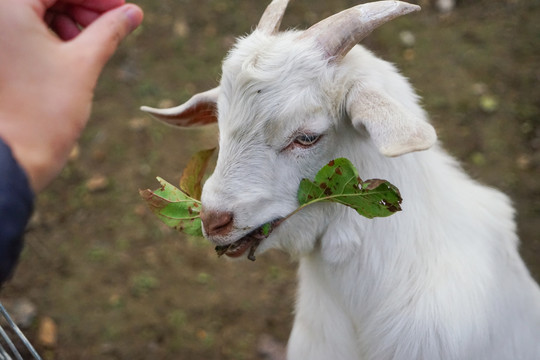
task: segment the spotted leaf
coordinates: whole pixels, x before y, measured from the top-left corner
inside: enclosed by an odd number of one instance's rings
[[[201,205],[199,201],[192,198],[182,191],[159,177],[157,179],[162,187],[154,191],[150,190],[140,190],[140,195],[147,204],[151,211],[164,223],[168,226],[177,230],[193,236],[202,236],[202,226],[200,216],[200,211]]]
[[[298,194],[298,199],[302,208],[310,204],[318,202],[327,201],[339,203],[350,207],[354,209],[361,215],[369,218],[390,216],[401,209],[400,205],[402,201],[399,191],[396,187],[387,181],[376,179],[362,181],[358,175],[357,170],[349,160],[344,158],[339,158],[332,161],[325,166],[318,172],[313,181],[307,179],[303,179],[300,184]]]

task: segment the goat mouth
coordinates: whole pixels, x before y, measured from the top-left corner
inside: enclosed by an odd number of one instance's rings
[[[247,258],[252,261],[256,261],[255,252],[260,243],[269,236],[272,231],[281,223],[281,219],[276,219],[260,226],[238,240],[230,244],[217,246],[216,245],[215,250],[218,256],[225,255],[232,258],[239,258],[249,250]]]

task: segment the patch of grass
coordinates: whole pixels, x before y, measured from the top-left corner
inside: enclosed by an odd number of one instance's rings
[[[145,272],[146,273],[141,273],[133,276],[131,280],[131,289],[132,293],[136,296],[142,296],[147,295],[159,286],[159,280],[154,276],[150,274]]]
[[[102,263],[107,261],[109,257],[110,250],[109,250],[105,248],[96,246],[96,247],[91,248],[87,253],[87,258],[92,262],[98,263]]]

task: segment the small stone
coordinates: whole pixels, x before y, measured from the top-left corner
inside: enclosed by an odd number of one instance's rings
[[[531,158],[527,155],[526,154],[522,154],[520,155],[519,155],[516,161],[518,168],[523,171],[529,170],[531,167],[532,162]]]
[[[448,13],[452,11],[455,7],[456,0],[436,0],[436,6],[438,10],[442,13]]]
[[[143,130],[149,126],[150,122],[149,118],[145,118],[141,117],[142,118],[134,118],[130,120],[129,119],[128,125],[131,130],[135,131],[139,131]]]
[[[108,302],[111,307],[117,308],[121,306],[123,302],[121,297],[119,294],[115,293],[109,297],[109,298]]]
[[[181,19],[182,20],[177,20],[174,24],[173,31],[176,36],[180,38],[186,38],[189,36],[190,30],[189,26],[185,20]]]
[[[107,154],[104,150],[100,149],[97,149],[92,152],[92,159],[98,162],[102,162],[106,159],[107,155]]]
[[[109,181],[106,176],[100,175],[94,175],[86,182],[86,186],[89,192],[97,192],[105,190],[108,186],[109,185]]]
[[[45,317],[41,318],[39,325],[38,332],[38,343],[43,346],[48,348],[52,348],[56,347],[57,343],[57,327],[53,319],[49,317],[45,316]]]
[[[479,82],[478,83],[474,83],[472,86],[472,90],[474,94],[480,96],[480,95],[484,95],[487,92],[488,88],[486,84]]]
[[[410,31],[405,30],[407,31],[402,31],[399,33],[399,37],[403,45],[407,47],[411,47],[415,45],[415,43],[416,39],[414,34]]]
[[[403,53],[403,58],[407,61],[413,61],[415,58],[415,51],[412,49],[406,49]]]
[[[68,160],[72,162],[77,160],[79,158],[80,154],[80,148],[78,144],[75,144],[71,151],[69,155]]]
[[[28,223],[27,228],[28,230],[37,228],[42,225],[42,224],[44,220],[40,212],[36,210],[32,215]]]
[[[196,333],[197,338],[200,340],[205,340],[208,336],[207,332],[205,330],[201,329],[199,329]]]
[[[158,104],[158,108],[169,108],[174,106],[175,105],[173,100],[169,99],[162,99]]]

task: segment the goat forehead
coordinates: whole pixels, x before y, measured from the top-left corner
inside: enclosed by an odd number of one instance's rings
[[[273,87],[277,90],[285,90],[292,87],[303,88],[318,81],[329,72],[326,68],[327,62],[321,55],[320,51],[310,42],[298,40],[296,32],[289,32],[281,33],[277,36],[266,36],[254,31],[249,37],[238,40],[234,48],[230,51],[223,64],[222,86],[224,93],[230,96],[240,93],[260,91],[264,89]]]
[[[250,37],[241,39],[225,60],[223,67],[223,74],[221,82],[222,94],[218,103],[220,129],[224,136],[233,136],[237,138],[257,137],[257,133],[280,137],[301,127],[306,118],[324,112],[323,105],[330,103],[325,100],[324,79],[328,74],[327,63],[321,59],[319,52],[309,44],[291,40],[290,36],[266,37],[254,33]]]
[[[306,114],[316,113],[320,112],[325,108],[324,95],[317,86],[309,86],[299,87],[286,82],[275,84],[257,82],[255,86],[260,90],[251,92],[247,88],[246,91],[240,91],[233,95],[220,97],[218,104],[220,125],[231,127],[238,126],[244,126],[250,123],[261,126],[266,126],[275,119],[279,119],[283,120],[288,119],[292,122],[291,126],[295,126],[295,119],[302,117]]]
[[[305,67],[314,68],[327,63],[322,52],[313,41],[299,38],[300,32],[294,31],[290,31],[282,32],[276,35],[266,35],[256,31],[247,37],[239,38],[225,59],[223,68],[225,72],[230,69],[237,72],[237,68],[251,69],[256,72],[259,70],[269,73],[273,71],[282,71],[286,68]]]

